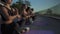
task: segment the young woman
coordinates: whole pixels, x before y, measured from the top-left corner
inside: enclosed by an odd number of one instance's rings
[[[0,10],[1,10],[2,21],[3,21],[1,25],[1,30],[2,34],[13,34],[14,29],[16,26],[17,25],[13,22],[15,18],[20,18],[20,14],[19,16],[18,11],[13,8],[10,7],[10,3],[11,4],[13,0],[0,0],[4,2],[4,6],[2,6]]]
[[[22,21],[24,22],[20,23],[21,25],[22,28],[23,26],[23,30],[20,32],[23,33],[29,31],[29,28],[28,30],[29,26],[28,28],[26,28],[25,23],[26,23],[26,19],[29,17],[27,16],[28,14],[26,10],[28,7],[26,4],[22,4],[21,12],[20,13],[23,19]]]

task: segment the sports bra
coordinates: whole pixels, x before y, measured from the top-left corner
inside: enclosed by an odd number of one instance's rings
[[[13,16],[17,14],[17,11],[13,11],[13,8],[11,8],[11,10],[4,6],[2,7],[4,7],[8,10],[8,14],[11,16]],[[1,9],[0,12],[3,22],[4,21],[8,20],[7,19],[7,17],[5,17]],[[15,10],[16,10],[16,9],[15,8]]]

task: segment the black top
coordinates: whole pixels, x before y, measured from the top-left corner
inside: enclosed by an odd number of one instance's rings
[[[4,6],[2,7],[4,7],[8,10],[8,14],[11,16],[12,16],[16,15],[17,11],[13,11],[12,7],[11,10]],[[1,9],[0,12],[0,13],[2,17],[2,20],[6,21],[7,20],[7,16],[6,18],[2,11]]]

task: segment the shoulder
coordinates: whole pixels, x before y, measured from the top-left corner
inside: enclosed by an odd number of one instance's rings
[[[1,8],[2,10],[6,9],[3,5]]]
[[[5,7],[1,7],[1,11],[3,12],[7,12],[7,9]]]
[[[13,11],[18,11],[18,9],[17,8],[13,8],[12,7]]]

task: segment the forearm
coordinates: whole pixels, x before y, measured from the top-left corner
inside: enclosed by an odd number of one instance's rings
[[[11,16],[7,17],[7,20],[5,22],[5,24],[9,24],[13,22],[13,20],[17,17],[15,16]]]
[[[16,18],[18,16],[9,16],[8,19],[11,20]]]
[[[17,15],[17,18],[20,19],[21,17],[21,15]]]

